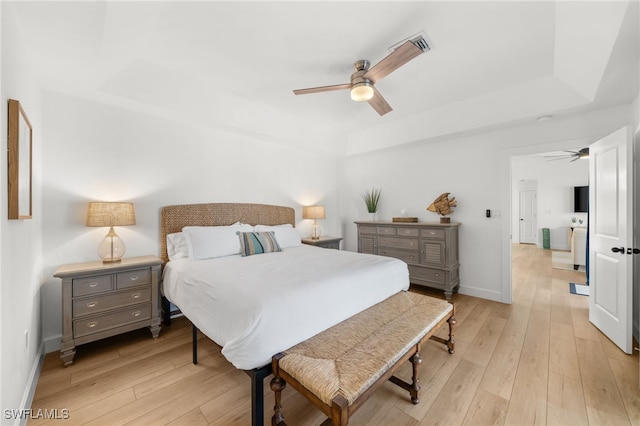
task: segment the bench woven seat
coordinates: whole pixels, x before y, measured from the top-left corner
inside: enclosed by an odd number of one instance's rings
[[[331,411],[335,404],[342,405],[341,421],[334,420],[334,424],[346,424],[346,420],[366,400],[368,391],[377,383],[383,383],[388,379],[410,391],[414,403],[418,403],[418,389],[416,367],[422,361],[419,352],[421,344],[431,337],[439,327],[453,317],[453,305],[447,301],[410,292],[401,292],[297,345],[274,357],[272,388],[276,393],[276,413],[273,424],[284,424],[282,413],[278,413],[279,397],[278,389],[289,383],[332,418],[338,415]],[[391,375],[399,366],[401,362],[409,359],[414,363],[414,383],[409,384]],[[449,346],[449,352],[453,353],[453,341],[451,327],[449,340],[433,338]]]

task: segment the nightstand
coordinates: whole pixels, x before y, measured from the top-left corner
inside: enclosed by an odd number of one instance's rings
[[[72,363],[76,352],[75,346],[148,326],[154,339],[158,337],[160,330],[159,273],[162,260],[155,256],[142,256],[140,257],[123,258],[121,262],[105,264],[101,261],[96,261],[58,266],[54,276],[62,279],[62,311],[63,333],[60,351],[65,367]]]
[[[339,237],[321,236],[319,239],[303,238],[302,243],[319,247],[331,249],[335,249],[340,250],[340,242],[343,238]]]

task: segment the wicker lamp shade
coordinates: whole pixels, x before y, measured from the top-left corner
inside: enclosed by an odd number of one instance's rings
[[[90,202],[87,213],[86,226],[91,227],[110,227],[109,232],[100,244],[98,248],[98,253],[104,263],[111,263],[120,262],[125,252],[125,247],[124,243],[115,232],[113,226],[121,226],[136,225],[133,203],[127,202]]]

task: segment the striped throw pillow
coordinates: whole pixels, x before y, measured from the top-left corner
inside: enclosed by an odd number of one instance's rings
[[[237,233],[240,239],[241,250],[240,252],[242,256],[246,256],[274,252],[280,252],[281,249],[276,239],[273,231],[263,232],[242,232],[238,231]]]

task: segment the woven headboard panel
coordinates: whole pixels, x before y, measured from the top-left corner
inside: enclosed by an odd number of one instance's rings
[[[161,231],[160,235],[161,241],[161,257],[164,262],[168,261],[166,241],[166,235],[171,233],[180,232],[184,226],[224,226],[239,222],[254,225],[260,224],[267,225],[290,224],[295,226],[295,210],[289,207],[259,204],[237,203],[209,203],[205,204],[191,204],[166,206],[161,209]]]

